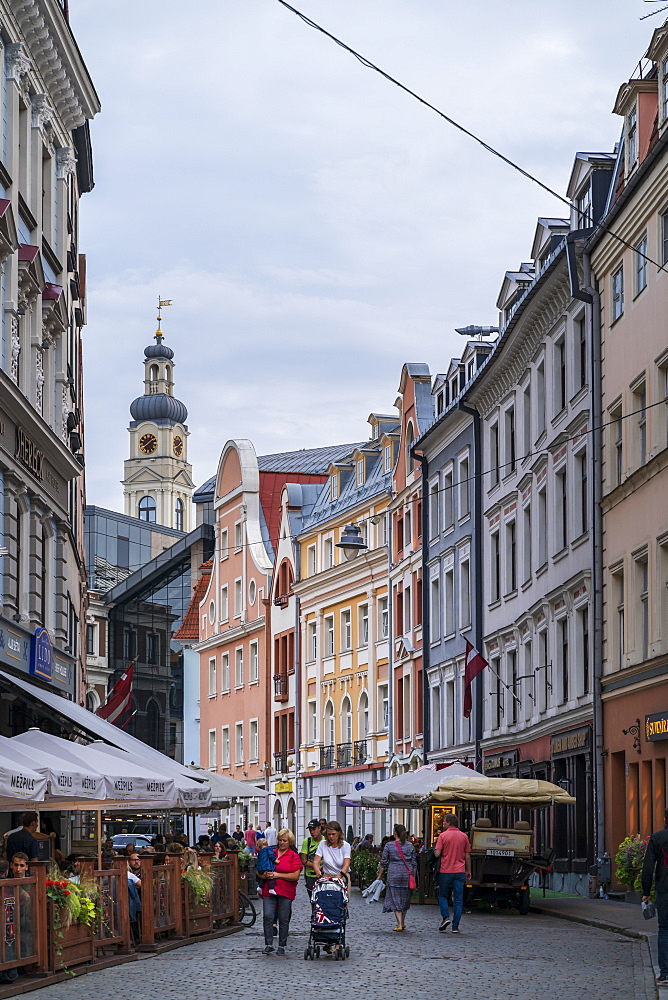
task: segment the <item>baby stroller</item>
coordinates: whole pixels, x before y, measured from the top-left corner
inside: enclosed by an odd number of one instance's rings
[[[341,878],[324,876],[318,879],[313,886],[311,900],[312,910],[309,941],[304,953],[304,960],[319,958],[322,947],[329,952],[333,951],[336,960],[345,960],[351,952],[345,941],[345,930],[348,913],[348,889],[346,884]]]

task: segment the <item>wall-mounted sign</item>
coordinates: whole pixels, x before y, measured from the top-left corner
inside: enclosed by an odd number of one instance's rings
[[[483,769],[484,773],[499,770],[511,768],[517,765],[519,757],[519,750],[511,750],[501,754],[485,757],[483,763]]]
[[[645,716],[645,734],[646,740],[651,742],[661,740],[668,739],[668,712],[660,712]]]
[[[551,753],[553,757],[559,755],[570,754],[589,748],[590,742],[590,728],[586,726],[579,729],[560,734],[551,738]]]
[[[275,788],[275,793],[291,793],[293,790],[293,782],[281,781],[276,783]]]
[[[50,638],[45,628],[38,628],[33,635],[31,642],[31,651],[29,673],[49,682],[53,679],[53,650]]]
[[[37,479],[41,480],[43,475],[44,452],[37,447],[18,424],[15,431],[15,453],[14,457],[33,473]]]

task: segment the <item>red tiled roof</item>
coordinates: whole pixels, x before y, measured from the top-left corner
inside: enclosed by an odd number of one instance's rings
[[[199,642],[199,606],[207,590],[214,560],[210,559],[200,566],[201,575],[195,586],[192,599],[180,627],[172,638],[184,642]]]

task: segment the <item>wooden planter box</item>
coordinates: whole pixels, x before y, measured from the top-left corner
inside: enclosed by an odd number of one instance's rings
[[[185,882],[182,887],[183,915],[183,924],[186,936],[191,936],[208,933],[213,930],[213,923],[211,902],[204,903],[196,902],[190,891],[190,888]]]
[[[57,971],[77,965],[93,961],[95,956],[95,940],[93,934],[93,927],[78,923],[73,923],[65,929],[56,929],[54,922],[57,910],[51,900],[48,905],[49,947],[49,966],[51,971]]]

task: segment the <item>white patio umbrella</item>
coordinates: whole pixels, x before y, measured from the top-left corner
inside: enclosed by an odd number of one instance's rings
[[[237,780],[226,775],[222,775],[195,765],[189,765],[188,770],[208,784],[212,792],[213,806],[228,802],[232,799],[251,798],[269,795],[268,791],[263,788]]]
[[[90,767],[85,767],[54,755],[45,749],[38,750],[24,742],[17,741],[16,737],[10,739],[0,736],[0,754],[7,753],[20,760],[46,778],[48,783],[45,801],[45,807],[51,798],[91,798],[96,800],[103,799],[105,795],[104,779],[102,775]]]
[[[0,811],[20,809],[43,801],[47,788],[47,778],[30,767],[26,762],[26,758],[19,758],[3,746],[0,750]]]
[[[178,795],[178,807],[185,809],[209,808],[212,802],[211,784],[198,780],[183,773],[184,767],[165,755],[163,764],[162,760],[158,767],[152,758],[150,764],[151,768],[168,776],[174,781]],[[117,758],[132,760],[137,763],[143,763],[137,756],[119,748],[110,746],[100,741],[94,741],[90,746],[95,747]]]
[[[426,766],[416,770],[396,775],[346,795],[342,803],[349,806],[363,806],[369,808],[417,808],[422,799],[445,782],[464,776],[482,776],[477,772],[457,762],[453,763],[437,771],[434,766]]]

